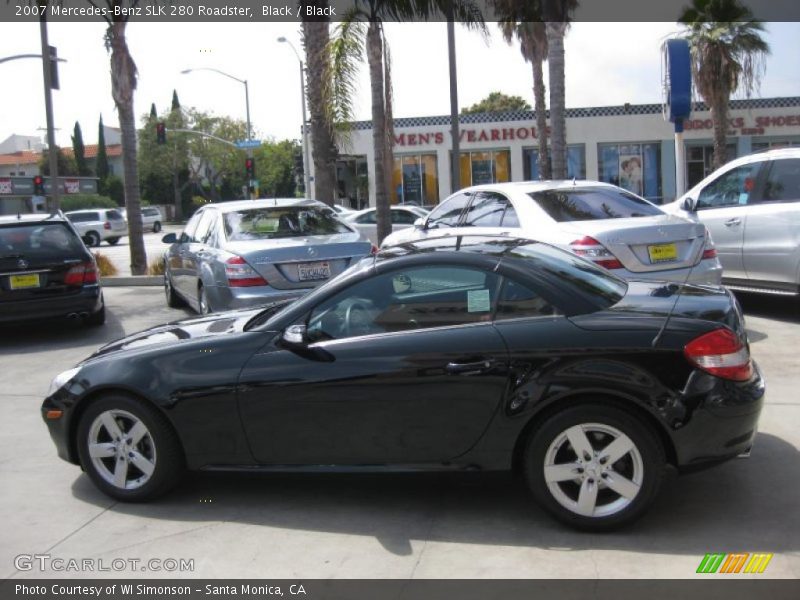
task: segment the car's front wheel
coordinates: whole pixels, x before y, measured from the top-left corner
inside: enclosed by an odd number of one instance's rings
[[[176,484],[183,470],[183,453],[177,437],[166,418],[144,402],[128,396],[111,394],[93,402],[82,415],[77,430],[77,444],[81,465],[98,488],[109,496],[122,501],[136,502],[150,500],[166,492]]]
[[[204,286],[200,283],[198,286],[198,311],[200,315],[207,315],[212,312]]]
[[[164,288],[167,305],[172,308],[177,308],[183,305],[182,301],[173,288],[171,280],[169,275],[165,267],[164,280]]]
[[[84,235],[84,241],[88,247],[98,247],[101,243],[101,238],[99,234],[94,231],[90,231]]]
[[[160,232],[162,228],[161,223],[157,221],[153,224],[153,232],[156,233]]]
[[[594,531],[608,530],[627,525],[642,515],[655,499],[663,477],[665,462],[664,450],[656,433],[645,423],[616,407],[596,404],[585,404],[568,408],[552,416],[537,428],[529,438],[524,457],[524,469],[527,482],[537,502],[561,521],[579,529]]]

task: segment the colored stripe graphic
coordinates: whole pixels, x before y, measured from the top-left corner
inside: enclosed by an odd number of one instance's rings
[[[745,569],[744,573],[763,573],[773,556],[773,553],[753,553]]]
[[[732,553],[728,554],[718,553],[709,553],[704,556],[696,571],[697,573],[706,574],[713,574],[718,572],[724,574],[755,573],[763,573],[774,555],[771,553]]]
[[[697,569],[696,573],[716,573],[720,566],[726,555],[717,553],[718,554],[706,554]]]

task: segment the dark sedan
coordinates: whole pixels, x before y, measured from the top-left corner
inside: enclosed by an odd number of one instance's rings
[[[610,529],[639,517],[655,498],[667,464],[684,471],[708,466],[750,451],[764,397],[764,382],[750,355],[741,313],[733,296],[723,288],[651,282],[626,282],[578,256],[542,243],[519,239],[449,236],[396,246],[364,261],[299,300],[172,323],[116,341],[55,379],[41,410],[61,458],[82,466],[100,490],[122,501],[147,501],[175,486],[184,467],[211,470],[420,470],[521,470],[537,502],[563,521],[584,529]]]

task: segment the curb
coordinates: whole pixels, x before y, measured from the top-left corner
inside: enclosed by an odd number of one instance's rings
[[[117,276],[115,277],[105,277],[101,278],[101,285],[105,287],[140,286],[162,286],[164,281],[163,276]]]

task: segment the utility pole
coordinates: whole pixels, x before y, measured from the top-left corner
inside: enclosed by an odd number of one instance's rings
[[[455,41],[454,16],[451,8],[448,15],[447,27],[449,68],[450,96],[451,136],[451,161],[452,167],[451,180],[451,193],[455,192],[461,187],[460,168],[460,139],[458,105],[457,76]]]
[[[45,102],[50,175],[51,187],[52,209],[56,211],[60,209],[60,198],[58,182],[57,156],[56,151],[51,89],[52,83],[50,52],[46,22],[46,12],[47,3],[44,1],[45,8],[42,12],[40,19],[40,35],[41,39],[43,74]]]

